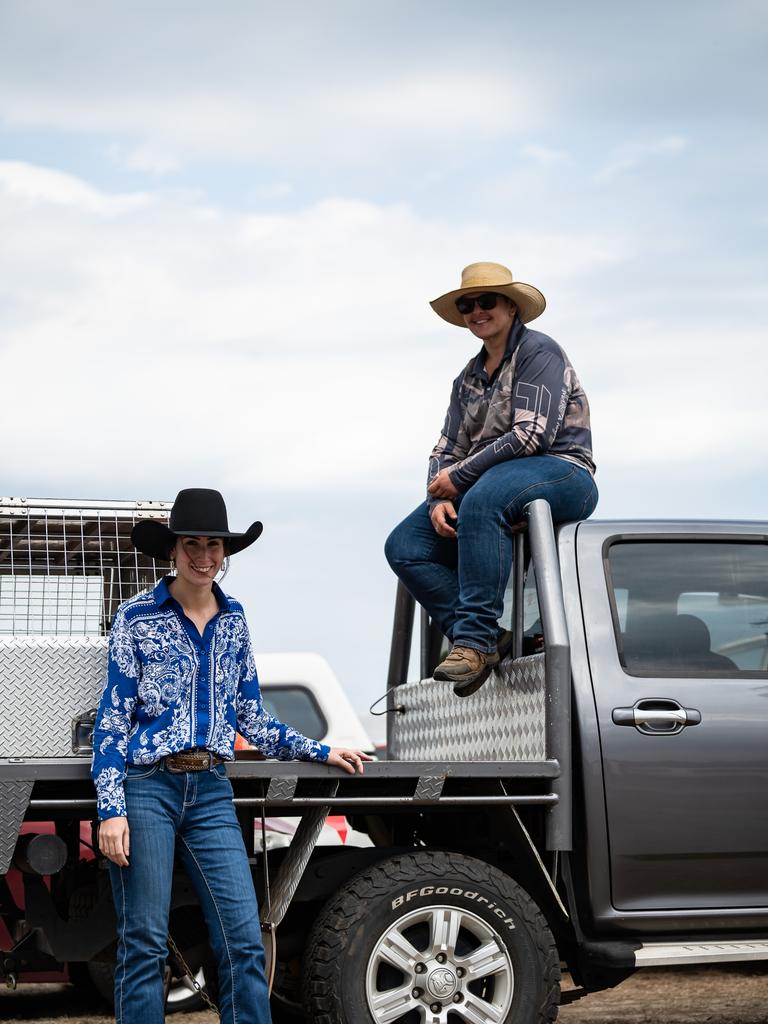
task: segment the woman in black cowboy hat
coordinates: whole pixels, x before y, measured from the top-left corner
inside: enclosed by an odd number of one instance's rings
[[[177,573],[119,606],[110,633],[108,672],[94,731],[92,772],[98,797],[100,851],[108,858],[118,921],[115,1003],[117,1024],[163,1024],[163,981],[174,856],[178,853],[197,891],[218,965],[220,1014],[223,1024],[268,1024],[270,1016],[258,911],[251,875],[223,763],[234,758],[235,732],[240,732],[267,757],[322,761],[353,773],[371,758],[359,751],[333,748],[308,738],[272,717],[263,707],[243,606],[223,593],[214,580],[226,556],[242,551],[260,536],[263,524],[255,521],[244,534],[230,532],[223,498],[216,490],[181,490],[172,508],[169,527],[151,520],[136,524],[131,536],[136,548],[155,559],[175,562]]]

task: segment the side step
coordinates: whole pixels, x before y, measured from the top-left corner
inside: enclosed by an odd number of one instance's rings
[[[724,942],[649,943],[635,950],[635,962],[637,967],[673,965],[678,964],[700,964],[724,962],[738,962],[768,960],[768,941],[738,941]]]

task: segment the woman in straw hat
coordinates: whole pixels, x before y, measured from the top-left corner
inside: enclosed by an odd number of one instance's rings
[[[108,858],[118,925],[115,1001],[117,1024],[160,1024],[164,1019],[164,973],[174,857],[177,852],[197,892],[218,966],[220,1019],[227,1024],[269,1024],[270,1014],[258,912],[252,878],[223,762],[232,761],[237,730],[268,757],[321,761],[352,773],[361,771],[368,756],[356,750],[329,747],[274,719],[263,707],[243,606],[223,593],[214,580],[226,557],[242,551],[260,536],[263,524],[255,521],[244,534],[229,531],[225,502],[217,490],[181,490],[172,508],[169,526],[149,520],[136,524],[131,537],[136,548],[152,558],[175,563],[177,573],[119,606],[110,633],[108,672],[94,731],[92,772],[98,797],[100,851]]]
[[[588,401],[574,370],[560,346],[549,337],[524,326],[544,312],[545,298],[537,288],[514,280],[510,271],[501,264],[482,262],[464,268],[460,287],[430,302],[434,311],[451,325],[467,328],[483,345],[455,380],[442,434],[430,457],[426,500],[395,529],[387,540],[386,554],[392,568],[452,642],[452,650],[434,672],[434,678],[453,681],[455,694],[464,697],[476,692],[507,650],[511,637],[498,626],[512,561],[512,531],[528,502],[541,497],[549,502],[555,522],[588,518],[597,503]]]

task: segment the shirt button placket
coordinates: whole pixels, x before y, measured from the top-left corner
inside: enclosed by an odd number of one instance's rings
[[[201,681],[203,688],[207,688],[208,676],[208,663],[207,652],[205,642],[205,636],[207,633],[207,627],[204,631],[204,635],[199,644],[199,654],[201,670],[200,673]],[[210,696],[208,693],[208,704],[210,708]]]

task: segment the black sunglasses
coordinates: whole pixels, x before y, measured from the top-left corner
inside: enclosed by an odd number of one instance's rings
[[[488,292],[472,297],[466,296],[462,296],[455,300],[456,307],[460,314],[467,315],[473,311],[476,305],[482,310],[486,311],[495,308],[499,297],[498,293]]]

